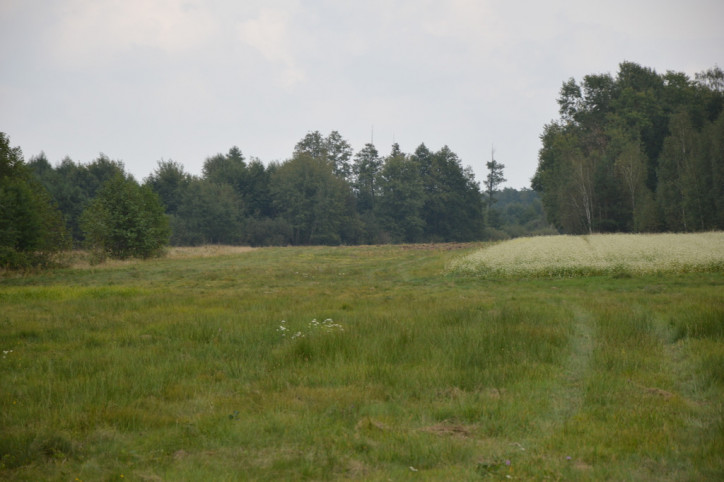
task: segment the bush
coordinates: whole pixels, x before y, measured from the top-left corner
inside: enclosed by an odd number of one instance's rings
[[[98,195],[82,215],[82,225],[88,246],[97,261],[102,261],[107,256],[120,259],[132,257],[147,258],[160,255],[168,243],[170,235],[169,224],[162,205],[157,195],[148,187],[139,186],[131,177],[127,178],[119,173],[103,185]]]
[[[510,235],[504,231],[491,227],[485,227],[483,234],[483,239],[487,241],[502,241],[510,239]]]
[[[54,264],[56,254],[68,246],[68,239],[62,217],[58,210],[43,187],[32,179],[18,148],[10,149],[7,137],[0,132],[0,267],[12,269],[23,269],[35,267],[44,267]]]

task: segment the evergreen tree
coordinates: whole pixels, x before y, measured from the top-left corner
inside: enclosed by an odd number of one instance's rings
[[[424,229],[424,222],[421,216],[422,207],[424,202],[422,181],[417,163],[400,152],[399,145],[394,144],[390,156],[385,159],[378,179],[379,198],[375,206],[376,216],[380,221],[381,227],[388,235],[393,242],[415,242],[420,240]]]
[[[382,165],[382,161],[379,157],[378,151],[373,144],[367,143],[355,156],[353,167],[354,180],[353,184],[357,197],[357,202],[359,213],[369,212],[373,210],[378,191],[377,180]]]
[[[482,206],[482,195],[470,169],[464,169],[457,155],[446,146],[436,153],[432,153],[422,144],[416,151],[414,158],[419,167],[423,186],[424,200],[421,215],[424,221],[424,238],[433,241],[467,241],[481,238],[484,226]]]
[[[506,181],[503,174],[505,166],[494,159],[494,150],[491,154],[491,161],[487,162],[486,166],[488,170],[488,174],[485,181],[485,190],[487,199],[486,208],[486,216],[490,224],[491,213],[491,209],[495,201],[495,194],[498,189],[499,185]]]
[[[239,148],[235,146],[230,149],[226,155],[218,154],[206,159],[202,168],[203,179],[216,184],[229,184],[240,194],[245,191],[246,177],[246,165],[245,158]]]
[[[242,195],[242,201],[244,205],[244,212],[247,217],[257,219],[270,218],[274,216],[270,189],[271,181],[271,170],[266,168],[259,159],[252,159],[247,166],[246,183],[246,188]]]

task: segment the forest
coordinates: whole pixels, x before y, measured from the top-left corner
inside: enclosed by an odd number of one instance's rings
[[[608,74],[587,75],[580,83],[572,79],[563,84],[558,100],[560,117],[544,127],[538,167],[531,186],[541,196],[547,218],[556,228],[566,233],[619,232],[685,232],[724,229],[724,73],[718,66],[696,75],[692,81],[686,74],[669,71],[663,74],[631,62],[622,62],[615,77]]]
[[[530,190],[499,189],[504,179],[504,165],[492,158],[487,164],[490,173],[481,188],[471,171],[448,146],[433,152],[422,143],[412,154],[403,153],[396,143],[385,157],[370,142],[355,154],[348,142],[335,130],[325,136],[317,131],[307,133],[296,145],[290,160],[263,164],[258,158],[247,159],[237,146],[205,159],[200,177],[187,173],[182,165],[172,160],[159,161],[155,169],[141,184],[125,171],[123,163],[102,155],[86,165],[67,158],[53,166],[43,153],[24,162],[20,148],[11,148],[7,135],[2,135],[5,164],[13,167],[13,179],[22,179],[57,219],[58,246],[92,249],[98,258],[148,257],[160,253],[163,245],[192,246],[207,244],[256,245],[314,245],[455,242],[506,238],[534,232],[550,232],[538,197]],[[16,254],[28,251],[17,237],[3,243]],[[5,226],[11,226],[23,217],[22,213],[5,212]]]
[[[528,235],[561,233],[695,231],[724,229],[724,73],[718,66],[689,78],[686,74],[669,71],[663,74],[631,62],[622,62],[616,75],[594,74],[564,82],[558,99],[560,117],[544,126],[538,166],[529,189],[502,189],[505,165],[493,158],[487,163],[488,175],[481,183],[448,146],[432,152],[423,142],[411,153],[404,153],[396,143],[385,156],[370,142],[356,153],[339,132],[309,132],[297,143],[289,160],[265,164],[257,158],[247,159],[239,147],[206,158],[200,176],[190,175],[178,161],[159,160],[154,171],[139,184],[121,163],[102,154],[87,165],[66,158],[54,165],[41,153],[25,161],[20,147],[11,147],[8,135],[0,134],[0,265],[6,267],[48,264],[55,254],[71,247],[89,249],[97,259],[152,256],[162,253],[164,245],[191,246],[207,244],[253,245],[316,245],[451,242],[503,239]]]

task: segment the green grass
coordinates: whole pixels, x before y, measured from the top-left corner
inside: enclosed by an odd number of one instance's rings
[[[485,279],[445,268],[480,245],[409,246],[261,249],[248,252],[59,270],[40,275],[6,276],[0,283],[0,480],[88,480],[407,479],[476,480],[481,478],[562,479],[714,480],[724,477],[724,275],[721,271],[560,279]]]

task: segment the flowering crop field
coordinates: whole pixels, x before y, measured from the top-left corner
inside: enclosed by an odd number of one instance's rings
[[[458,272],[471,273],[485,277],[570,277],[592,275],[636,275],[662,273],[707,272],[724,270],[724,231],[689,234],[600,234],[581,236],[547,236],[515,239],[484,248],[451,263],[451,269]]]

